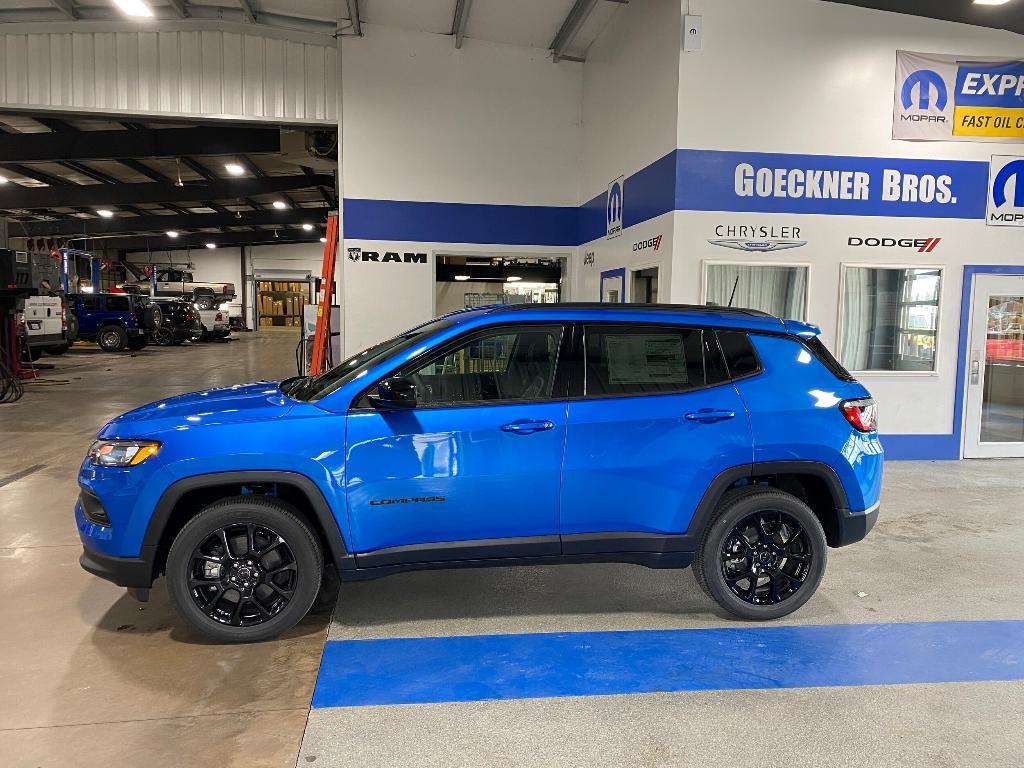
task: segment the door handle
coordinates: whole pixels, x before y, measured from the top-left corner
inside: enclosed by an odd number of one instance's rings
[[[501,431],[517,434],[532,434],[537,432],[550,430],[555,426],[553,422],[545,420],[540,421],[534,420],[523,419],[501,426]]]
[[[711,423],[730,419],[735,417],[735,411],[708,409],[702,409],[695,412],[686,413],[684,418],[691,421],[696,421],[704,423]]]
[[[973,354],[970,363],[970,385],[976,385],[979,383],[980,373],[980,352],[976,350]]]

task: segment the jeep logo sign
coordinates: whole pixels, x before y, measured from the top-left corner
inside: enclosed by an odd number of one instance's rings
[[[349,259],[355,262],[372,262],[379,263],[383,262],[427,264],[427,253],[419,253],[407,252],[401,253],[389,251],[383,253],[376,251],[363,250],[357,247],[353,247],[347,249]]]

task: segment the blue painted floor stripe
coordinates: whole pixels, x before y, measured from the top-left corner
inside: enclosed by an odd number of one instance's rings
[[[706,690],[757,689],[984,681],[1024,680],[1024,620],[738,628],[438,637],[327,642],[313,699],[314,708]]]

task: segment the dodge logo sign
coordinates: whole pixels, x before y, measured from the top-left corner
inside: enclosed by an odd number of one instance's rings
[[[847,244],[852,247],[891,248],[915,249],[920,253],[932,253],[942,240],[938,237],[916,238],[865,237],[867,238],[850,237]]]
[[[632,249],[635,253],[636,252],[648,249],[652,249],[655,251],[659,250],[662,239],[662,235],[659,234],[651,238],[643,240],[633,244]]]

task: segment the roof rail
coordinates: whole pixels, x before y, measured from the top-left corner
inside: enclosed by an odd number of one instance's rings
[[[553,303],[498,305],[492,305],[480,308],[495,311],[509,311],[540,310],[558,308],[583,310],[590,309],[629,311],[645,310],[686,312],[691,313],[728,314],[768,318],[781,319],[774,315],[759,310],[739,307],[726,307],[710,305],[638,303],[617,304],[594,302],[559,302]]]

